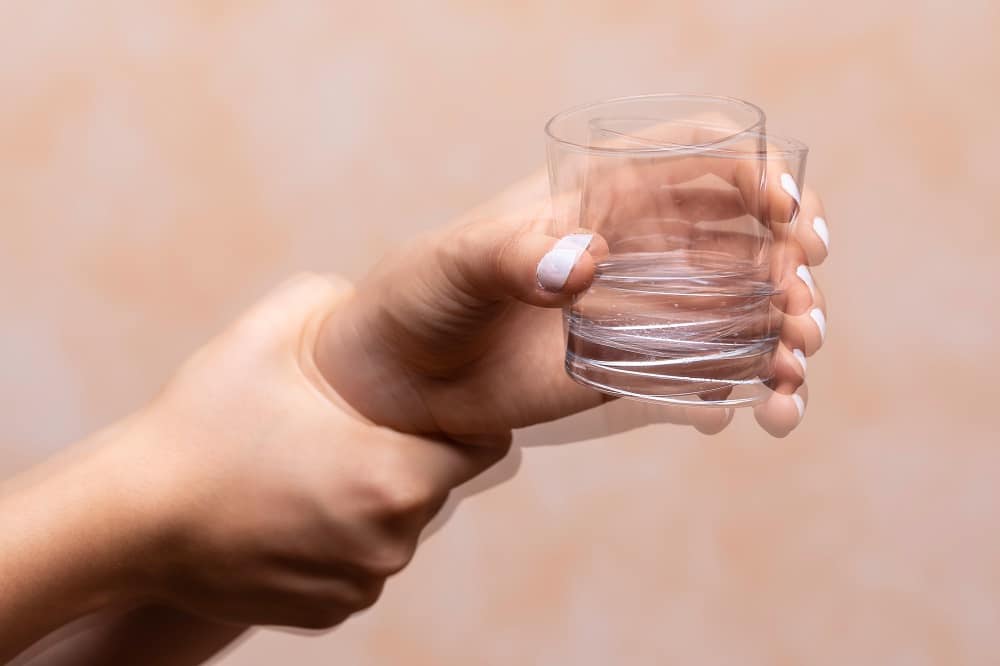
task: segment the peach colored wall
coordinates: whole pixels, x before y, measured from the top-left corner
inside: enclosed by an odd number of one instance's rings
[[[996,436],[998,296],[1000,101],[1000,4],[991,1],[933,2],[675,2],[370,2],[170,0],[81,2],[0,2],[0,442],[0,473],[10,474],[135,407],[154,392],[176,363],[278,277],[303,267],[359,275],[385,250],[445,220],[541,163],[544,119],[567,105],[613,95],[652,91],[709,91],[749,98],[769,111],[769,126],[801,137],[813,147],[807,178],[826,196],[832,233],[832,260],[818,272],[831,302],[829,345],[810,365],[811,404],[803,426],[785,441],[764,437],[745,412],[719,437],[665,425],[570,445],[526,448],[518,476],[464,503],[369,612],[321,638],[261,630],[219,661],[224,664],[985,664],[1000,663],[1000,442]]]

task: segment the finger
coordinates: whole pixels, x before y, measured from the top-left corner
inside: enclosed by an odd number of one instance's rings
[[[748,372],[738,364],[732,362],[726,367],[719,367],[718,374],[730,377],[738,376],[737,381],[747,381],[749,386],[758,387],[761,382],[760,377],[769,377],[760,390],[773,391],[788,395],[793,393],[804,383],[807,363],[805,353],[800,349],[793,349],[779,341],[773,353],[760,363],[755,364],[754,369]],[[703,401],[720,401],[728,398],[736,386],[732,385],[724,389],[713,389],[705,390],[697,394]],[[699,424],[691,421],[700,431],[705,432]],[[696,408],[692,411],[696,415],[702,411]]]
[[[790,223],[802,205],[801,169],[806,153],[805,146],[794,140],[754,132],[733,136],[738,129],[721,119],[705,117],[685,124],[646,122],[630,119],[613,123],[608,119],[601,119],[601,147],[615,149],[609,154],[595,154],[588,163],[588,190],[599,192],[597,199],[605,202],[619,200],[613,193],[641,193],[640,202],[634,197],[625,197],[625,205],[634,208],[644,202],[649,211],[661,209],[673,199],[674,191],[699,180],[700,185],[723,185],[735,188],[743,198],[745,210],[763,221],[762,203],[768,203],[770,222]],[[638,151],[634,159],[622,159],[623,151]],[[596,205],[593,212],[607,212],[607,206]]]
[[[378,464],[395,484],[412,484],[411,490],[418,496],[442,496],[452,489],[473,478],[503,458],[508,452],[511,439],[509,432],[487,438],[479,437],[467,440],[477,445],[461,444],[452,441],[404,434],[381,427],[384,445]]]
[[[792,225],[792,235],[798,242],[804,250],[808,264],[814,266],[822,263],[828,255],[830,239],[825,210],[819,196],[812,189],[807,187],[803,190],[801,211]]]
[[[825,297],[812,272],[806,263],[807,259],[799,243],[792,242],[790,248],[784,251],[781,260],[780,277],[777,282],[778,293],[772,302],[783,312],[790,315],[798,315],[806,312],[813,307],[818,307],[825,310]]]
[[[383,576],[375,575],[339,557],[343,554],[326,552],[319,556],[274,557],[274,563],[281,567],[281,587],[286,594],[294,594],[308,607],[313,606],[321,617],[327,611],[342,610],[349,613],[357,612],[373,605],[382,594],[386,580]]]
[[[544,291],[543,297],[547,298],[552,294],[573,295],[587,288],[592,280],[599,257],[607,254],[606,244],[599,236],[586,230],[581,230],[563,236],[553,244],[550,238],[543,244],[549,248],[536,263],[537,252],[523,258],[524,263],[529,266],[535,261],[535,280],[534,291],[526,293],[521,299],[530,302],[537,298],[539,288]],[[513,272],[519,271],[519,258],[510,257],[511,265],[509,269]]]
[[[796,218],[801,205],[801,195],[799,186],[794,176],[790,173],[788,165],[783,160],[775,159],[767,164],[764,189],[767,199],[767,211],[769,220],[772,225],[782,225],[792,223]]]
[[[827,324],[825,310],[819,307],[813,307],[799,315],[784,315],[782,324],[780,337],[782,342],[791,349],[798,349],[803,351],[806,356],[811,356],[819,350],[825,339]]]
[[[591,164],[583,197],[580,218],[587,227],[605,231],[603,227],[619,228],[624,222],[632,226],[638,223],[654,224],[675,221],[689,223],[707,220],[723,220],[736,217],[759,208],[760,174],[764,167],[760,159],[738,160],[699,155],[688,157],[646,157],[634,159],[596,160]]]
[[[703,434],[710,435],[717,434],[726,428],[732,421],[735,410],[730,407],[696,406],[684,408],[686,417],[690,424]]]
[[[796,392],[789,395],[774,392],[763,402],[754,407],[754,416],[759,425],[767,432],[778,439],[787,436],[803,419],[808,401],[808,392],[807,387],[804,383]]]
[[[469,223],[455,230],[440,243],[443,250],[441,266],[450,284],[458,286],[467,296],[477,300],[488,301],[514,298],[530,304],[545,307],[560,307],[567,304],[575,294],[587,288],[593,279],[596,262],[602,254],[607,255],[607,244],[594,232],[580,229],[558,239],[536,230],[543,225],[540,221],[513,229],[508,223],[479,222]]]
[[[805,381],[807,364],[805,353],[800,349],[789,347],[785,344],[779,342],[774,357],[773,376],[768,385],[771,390],[787,395],[794,393]]]

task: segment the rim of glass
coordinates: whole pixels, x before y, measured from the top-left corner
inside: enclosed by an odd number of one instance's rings
[[[708,156],[727,157],[746,159],[772,159],[776,157],[796,156],[808,153],[809,147],[801,140],[788,136],[757,131],[745,132],[740,138],[748,136],[764,140],[763,149],[758,151],[728,148],[724,145],[727,140],[723,140],[716,144],[718,147],[707,146],[706,150],[698,151]],[[666,147],[662,150],[670,151],[675,149],[671,147]]]
[[[551,117],[544,126],[545,135],[553,141],[576,150],[595,153],[628,154],[666,152],[682,150],[694,150],[708,148],[722,144],[756,129],[759,134],[765,134],[762,130],[766,121],[766,115],[762,108],[750,102],[730,96],[707,94],[669,93],[651,93],[611,98],[578,105],[564,110]],[[757,120],[749,125],[717,140],[683,146],[652,146],[648,148],[615,148],[590,146],[557,136],[552,126],[574,114],[597,107],[613,104],[655,99],[695,101],[722,102],[740,106],[757,114]]]

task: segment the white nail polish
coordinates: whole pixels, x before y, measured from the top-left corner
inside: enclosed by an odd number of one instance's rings
[[[559,240],[553,248],[542,258],[537,267],[536,274],[537,281],[542,288],[548,291],[557,292],[563,288],[572,270],[590,242],[592,234],[571,234]]]
[[[821,342],[825,339],[826,321],[824,313],[818,308],[815,308],[810,311],[810,316],[816,324],[819,330],[821,338]]]
[[[808,268],[804,265],[800,265],[796,270],[796,274],[809,289],[811,295],[815,298],[816,288],[814,281]]]
[[[825,248],[829,251],[829,231],[825,219],[821,217],[815,217],[813,221],[813,229],[816,234],[824,244]]]
[[[560,239],[554,247],[554,249],[567,249],[571,248],[575,249],[586,250],[589,246],[593,238],[593,234],[584,234],[570,234]]]
[[[782,189],[792,197],[797,204],[801,204],[799,188],[791,175],[787,173],[783,173],[780,177],[780,182]]]
[[[797,349],[793,349],[792,353],[800,365],[804,375],[807,369],[807,361],[805,356],[802,350]]]
[[[796,407],[798,414],[798,418],[800,423],[804,415],[805,408],[804,401],[802,397],[796,393],[791,396],[792,399]]]

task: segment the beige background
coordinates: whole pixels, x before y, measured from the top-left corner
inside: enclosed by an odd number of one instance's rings
[[[804,425],[787,440],[769,440],[743,412],[729,430],[713,439],[670,425],[570,445],[526,449],[517,477],[464,503],[387,590],[379,606],[321,638],[261,630],[220,661],[225,664],[1000,664],[1000,444],[995,434],[997,296],[1000,106],[999,4],[991,0],[951,2],[538,2],[102,1],[0,1],[0,473],[11,474],[141,404],[192,349],[279,277],[305,267],[360,276],[382,252],[462,211],[542,162],[545,118],[566,106],[607,96],[652,91],[717,92],[751,99],[769,111],[769,127],[799,136],[813,147],[807,178],[827,200],[832,237],[832,261],[817,271],[830,299],[829,343],[809,365],[811,401]]]

